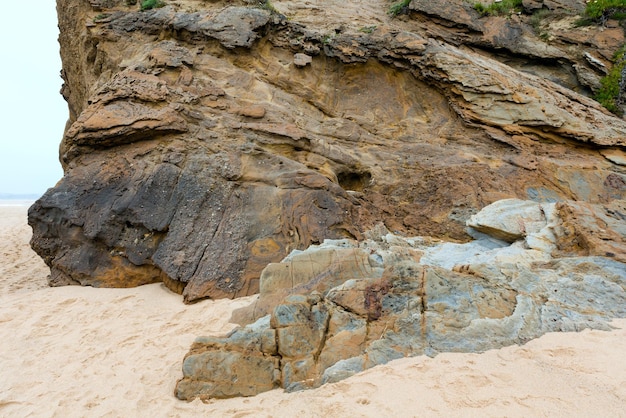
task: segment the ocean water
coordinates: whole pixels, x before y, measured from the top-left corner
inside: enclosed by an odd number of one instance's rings
[[[34,202],[36,200],[32,199],[30,200],[20,199],[0,199],[0,207],[27,207],[31,206]]]

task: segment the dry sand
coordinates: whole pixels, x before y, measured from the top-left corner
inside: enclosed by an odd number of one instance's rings
[[[26,224],[26,207],[0,207],[0,417],[186,417],[201,416],[222,417],[415,417],[434,416],[561,417],[626,417],[626,320],[615,320],[613,332],[587,331],[575,334],[550,334],[519,347],[514,346],[479,354],[443,354],[433,358],[421,357],[399,360],[364,372],[344,381],[312,390],[290,394],[277,390],[249,398],[186,403],[173,397],[175,383],[181,376],[181,361],[192,341],[199,334],[221,334],[233,328],[228,322],[232,310],[250,303],[253,297],[232,301],[204,301],[191,306],[182,305],[181,298],[158,284],[132,289],[46,288],[47,268],[29,248],[30,229]]]

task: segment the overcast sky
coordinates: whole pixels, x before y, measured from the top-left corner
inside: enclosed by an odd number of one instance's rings
[[[68,114],[67,106],[59,92],[62,82],[60,75],[61,64],[59,54],[55,0],[32,0],[28,2],[4,1],[2,7],[3,22],[0,26],[0,52],[2,59],[0,63],[1,100],[0,119],[0,193],[31,193],[42,194],[63,176],[58,157],[58,148]]]

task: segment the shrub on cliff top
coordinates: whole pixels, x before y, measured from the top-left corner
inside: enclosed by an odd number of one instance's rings
[[[150,9],[164,7],[165,3],[161,0],[143,0],[141,3],[141,10],[148,10]]]
[[[614,15],[619,14],[624,14],[626,11],[626,0],[590,0],[586,6],[585,14],[590,18],[595,19],[606,19]]]

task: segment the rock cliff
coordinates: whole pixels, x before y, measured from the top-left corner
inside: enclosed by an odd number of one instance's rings
[[[463,223],[481,208],[500,199],[514,197],[539,201],[577,200],[603,204],[626,196],[626,124],[586,97],[611,65],[609,58],[624,41],[622,28],[611,22],[605,27],[574,28],[575,11],[584,8],[583,1],[525,2],[526,14],[483,17],[465,1],[412,1],[402,16],[389,17],[387,1],[305,3],[287,0],[259,6],[233,2],[190,0],[165,2],[165,7],[141,11],[137,2],[117,0],[57,0],[64,85],[70,116],[60,150],[65,176],[31,208],[29,219],[34,231],[32,246],[51,268],[50,285],[133,286],[161,280],[188,301],[258,293],[260,271],[270,262],[278,262],[294,249],[303,249],[327,239],[363,239],[363,232],[382,222],[391,232],[407,236],[427,235],[459,241],[469,240]],[[550,12],[533,26],[530,13],[541,8]]]
[[[524,341],[551,330],[603,327],[610,316],[623,316],[626,230],[626,123],[590,98],[612,66],[612,56],[626,41],[621,23],[609,19],[601,25],[580,27],[576,23],[586,4],[581,0],[523,0],[521,11],[483,17],[467,0],[413,0],[391,17],[387,0],[305,2],[291,0],[257,3],[215,0],[166,0],[163,7],[141,10],[138,2],[125,0],[57,0],[64,85],[61,91],[69,106],[69,118],[59,152],[65,176],[31,207],[32,246],[51,268],[50,284],[125,287],[160,281],[190,302],[205,298],[232,298],[261,292],[255,305],[236,314],[241,323],[254,323],[224,339],[200,338],[185,361],[177,393],[180,398],[249,395],[278,386],[295,389],[318,385],[400,356],[451,350],[480,350]],[[249,376],[236,385],[232,373]]]

